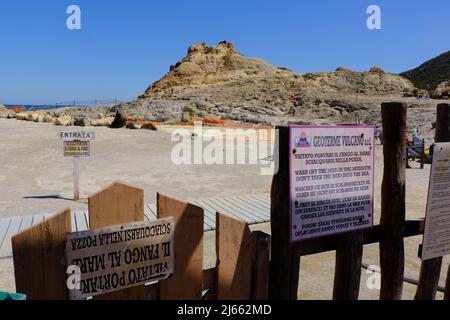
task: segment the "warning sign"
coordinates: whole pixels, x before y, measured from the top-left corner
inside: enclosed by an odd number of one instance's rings
[[[368,228],[373,225],[373,206],[374,162],[375,128],[371,126],[290,126],[290,212],[290,222],[291,241],[297,241]]]
[[[86,141],[75,140],[71,141],[64,141],[64,157],[90,157],[90,141]]]
[[[148,222],[139,222],[99,229],[92,231],[79,232],[68,234],[66,245],[66,253],[68,268],[74,273],[68,272],[68,284],[71,299],[81,299],[157,281],[166,278],[173,273],[174,263],[174,225],[172,217]]]

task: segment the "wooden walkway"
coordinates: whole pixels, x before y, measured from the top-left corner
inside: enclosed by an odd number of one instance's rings
[[[188,202],[199,206],[204,209],[204,231],[210,231],[215,229],[216,221],[216,212],[226,213],[245,221],[249,224],[256,224],[270,221],[270,195],[266,194],[254,194],[252,195],[247,195],[223,197],[218,197],[203,199],[189,199]],[[52,212],[47,214],[43,214],[31,216],[24,216],[0,219],[0,258],[7,258],[12,257],[11,237],[16,234],[42,221],[52,215]],[[89,219],[88,210],[82,211],[72,211],[72,225],[73,231],[83,231],[89,229]],[[146,220],[156,220],[156,204],[147,204],[144,211]]]

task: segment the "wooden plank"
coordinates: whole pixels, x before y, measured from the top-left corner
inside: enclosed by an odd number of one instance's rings
[[[247,195],[243,195],[241,196],[237,196],[236,198],[247,205],[248,206],[254,207],[258,208],[258,212],[262,212],[260,213],[265,217],[270,217],[270,205],[269,203],[263,204],[260,200],[256,198],[252,198],[251,196]]]
[[[188,201],[191,203],[200,207],[204,210],[205,220],[204,218],[205,223],[211,230],[214,229],[215,229],[215,216],[216,210],[204,201],[202,200],[196,200],[194,201]],[[212,213],[214,217],[212,219],[211,215]]]
[[[268,197],[261,195],[243,195],[239,198],[247,199],[250,201],[255,201],[266,211],[267,209],[270,213],[270,197]]]
[[[233,216],[246,222],[252,224],[256,223],[255,217],[247,213],[246,213],[242,210],[238,210],[231,206],[225,204],[219,200],[212,198],[207,200],[211,201],[210,202],[212,206],[213,204],[215,208],[216,206],[216,211],[220,211]],[[217,224],[217,219],[216,221],[216,226]]]
[[[88,230],[88,223],[85,216],[85,212],[83,211],[77,211],[72,214],[75,216],[75,217],[77,225],[77,231],[84,231]]]
[[[205,223],[207,223],[207,225],[213,229],[215,229],[215,225],[216,225],[215,221],[216,211],[208,206],[202,205],[201,200],[195,200],[189,199],[188,202],[203,208],[205,217]]]
[[[148,206],[149,205],[144,205],[144,217],[145,221],[149,221],[153,215],[152,214],[151,210],[150,209]]]
[[[216,220],[217,222],[216,228],[217,278],[217,300],[249,300],[251,296],[252,262],[252,244],[253,238],[247,223],[230,216],[218,212]]]
[[[311,255],[331,251],[336,250],[338,246],[338,235],[333,235],[323,238],[311,239],[302,241],[299,250],[299,255],[304,256]],[[420,220],[405,221],[405,231],[404,238],[416,236],[423,234],[424,228],[424,221]],[[380,225],[377,225],[372,228],[363,230],[364,240],[364,245],[372,244],[380,242],[381,237],[381,230]]]
[[[440,276],[442,264],[442,257],[438,257],[436,258],[423,261],[422,260],[418,286],[415,297],[416,300],[434,300],[435,298]],[[435,135],[435,142],[450,142],[450,104],[437,104],[437,113]]]
[[[32,225],[38,224],[39,223],[43,221],[44,221],[44,215],[42,214],[38,215],[34,215],[33,217],[33,220]]]
[[[148,206],[153,216],[153,219],[157,219],[157,205],[155,204],[149,204]]]
[[[381,287],[380,298],[383,300],[397,300],[401,299],[402,295],[404,272],[404,244],[403,240],[405,224],[405,182],[406,160],[406,140],[407,118],[407,107],[405,103],[382,103],[382,120],[384,141],[383,145],[384,165],[383,180],[382,184],[381,215],[380,263],[381,269]]]
[[[94,230],[99,228],[116,225],[125,224],[133,222],[144,221],[144,190],[117,182],[116,182],[103,190],[93,195],[88,198],[89,216],[89,222],[90,228]],[[103,300],[101,299],[110,300],[114,299],[121,300],[144,300],[153,298],[155,287],[151,286],[138,286],[107,294],[96,296],[95,299]]]
[[[11,257],[13,250],[12,252],[12,248],[11,237],[12,237],[19,232],[23,217],[13,217],[10,224],[6,234],[5,239],[1,248],[0,249],[0,257]]]
[[[333,299],[336,300],[357,300],[359,295],[361,272],[362,264],[364,233],[361,231],[352,232],[338,235],[337,240],[338,238],[335,262],[335,271],[334,280]]]
[[[300,271],[300,256],[299,249],[304,245],[291,245],[289,232],[290,228],[290,210],[289,205],[290,201],[289,174],[289,156],[291,152],[289,144],[289,127],[285,126],[278,126],[276,132],[277,137],[274,151],[278,154],[273,157],[279,160],[278,167],[279,169],[273,178],[271,189],[271,255],[269,279],[269,299],[274,300],[297,300],[299,269]]]
[[[250,203],[237,197],[233,197],[231,198],[224,198],[222,201],[227,202],[231,205],[240,209],[248,213],[253,215],[258,223],[265,221],[268,221],[270,218],[270,210],[265,210],[260,207],[255,201],[251,202]]]
[[[241,215],[243,217],[247,217],[244,219],[242,218],[237,215],[238,218],[243,220],[250,224],[254,224],[259,223],[263,221],[263,219],[256,211],[258,210],[253,207],[252,206],[248,207],[240,203],[235,199],[224,197],[226,198],[212,198],[222,204],[222,206],[228,208],[237,214]],[[222,211],[223,213],[222,209],[217,211]]]
[[[270,205],[271,201],[270,199],[270,195],[266,196],[267,195],[257,194],[253,194],[251,195],[247,195],[252,198],[259,199],[263,205],[267,206],[270,210]]]
[[[66,234],[71,232],[71,213],[69,208],[36,225],[14,236],[12,239],[15,279],[17,292],[26,294],[28,300],[64,300],[68,299],[68,293],[66,285],[66,268],[64,263],[65,259],[65,248]]]
[[[144,220],[144,205],[143,201],[144,195],[144,191],[140,189],[116,182],[103,190],[89,197],[88,201],[89,211],[89,222],[91,229],[96,229],[108,226],[123,224]]]
[[[21,223],[20,230],[21,231],[23,231],[31,227],[33,223],[33,216],[24,216]]]
[[[204,212],[203,208],[179,200],[162,194],[157,193],[157,200],[158,218],[164,218],[173,217],[175,226],[175,239],[174,252],[175,257],[174,274],[168,279],[160,283],[160,298],[163,300],[202,300],[203,266],[203,242]]]
[[[11,218],[2,218],[4,219],[0,219],[0,250],[6,238],[7,230],[8,230],[11,223]]]
[[[252,234],[252,269],[251,300],[268,300],[268,289],[269,267],[270,243],[270,235],[267,234],[261,231],[253,231]]]

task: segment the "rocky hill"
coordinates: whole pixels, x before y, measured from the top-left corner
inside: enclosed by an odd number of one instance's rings
[[[411,80],[417,88],[424,89],[430,91],[434,90],[437,86],[445,81],[450,80],[450,50],[424,63],[418,67],[400,74],[403,76]]]
[[[339,68],[334,72],[298,74],[288,69],[274,66],[260,59],[248,58],[236,51],[233,44],[224,41],[212,47],[202,44],[189,47],[186,57],[171,67],[167,74],[148,88],[145,93],[134,102],[121,105],[120,108],[125,111],[128,117],[158,121],[175,121],[186,120],[189,116],[204,117],[217,117],[245,122],[274,124],[287,121],[292,118],[321,119],[340,117],[345,121],[354,117],[353,111],[369,109],[367,97],[394,96],[401,97],[404,92],[413,90],[414,86],[409,80],[398,75],[385,73],[379,68],[375,67],[367,72],[354,72],[345,68]]]

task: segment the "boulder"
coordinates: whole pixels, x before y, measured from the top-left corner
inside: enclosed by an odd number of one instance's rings
[[[438,85],[432,94],[432,97],[436,99],[450,99],[450,80],[442,82]]]
[[[21,112],[17,114],[16,117],[17,120],[25,121],[29,121],[28,120],[29,113],[27,112]]]
[[[0,118],[11,118],[15,117],[16,113],[8,109],[2,105],[0,105]]]
[[[157,129],[157,128],[153,123],[149,122],[145,123],[141,126],[141,129],[144,129],[156,131]]]
[[[71,116],[66,116],[59,117],[55,120],[54,124],[57,126],[69,126],[73,124],[73,120]]]
[[[79,115],[74,118],[74,126],[79,126],[84,127],[89,125],[90,124],[90,120],[86,117],[82,115]]]
[[[135,122],[127,122],[126,127],[126,128],[131,129],[141,129],[142,127],[142,125],[134,123]]]
[[[45,123],[52,123],[56,120],[53,117],[48,114],[45,114],[43,117],[42,122]]]
[[[125,126],[126,122],[126,120],[123,114],[120,110],[117,110],[116,113],[114,120],[111,125],[110,127],[113,128],[121,128]]]
[[[113,122],[115,118],[113,117],[105,117],[107,118],[102,118],[97,120],[93,120],[91,123],[92,126],[110,126]]]

